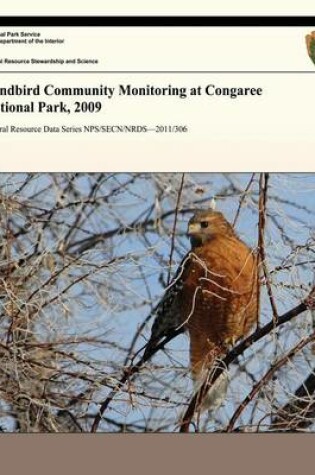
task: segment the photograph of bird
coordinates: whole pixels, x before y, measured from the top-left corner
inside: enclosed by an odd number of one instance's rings
[[[190,363],[192,376],[196,387],[201,384],[207,372],[218,358],[222,358],[237,341],[247,335],[257,320],[257,259],[255,253],[239,238],[231,225],[220,212],[211,209],[196,211],[188,225],[188,234],[191,244],[191,248],[182,261],[173,279],[155,310],[155,319],[152,327],[151,336],[146,346],[145,358],[161,340],[176,330],[187,332],[190,340]],[[226,389],[227,382],[222,381],[222,392]]]

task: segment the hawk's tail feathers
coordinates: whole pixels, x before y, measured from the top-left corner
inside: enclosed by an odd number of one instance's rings
[[[206,410],[215,411],[221,407],[225,401],[229,382],[229,377],[227,369],[223,367],[223,371],[220,375],[214,382],[208,390],[207,394],[203,395],[203,398],[201,406],[201,410]],[[211,364],[211,365],[200,367],[198,372],[194,371],[191,373],[193,374],[194,386],[196,392],[200,390],[200,389],[206,381],[211,384],[211,380],[215,373],[217,368],[222,368],[222,360],[219,358],[215,358]]]

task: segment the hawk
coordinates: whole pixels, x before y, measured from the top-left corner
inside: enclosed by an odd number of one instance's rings
[[[217,359],[225,355],[230,348],[241,338],[247,335],[257,318],[257,260],[255,254],[237,235],[222,213],[212,210],[198,210],[190,220],[188,226],[191,248],[180,264],[175,276],[155,310],[155,320],[152,327],[151,338],[147,344],[144,356],[148,356],[162,338],[169,335],[176,330],[188,333],[190,341],[190,359],[192,376],[195,383],[201,383],[205,375]]]

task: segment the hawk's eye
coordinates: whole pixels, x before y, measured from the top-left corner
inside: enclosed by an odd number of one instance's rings
[[[203,221],[200,223],[201,227],[202,228],[207,228],[209,223],[207,221]]]

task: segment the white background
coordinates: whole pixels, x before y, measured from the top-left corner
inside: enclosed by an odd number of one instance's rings
[[[65,38],[65,45],[32,47],[18,46],[1,46],[2,56],[17,57],[63,57],[85,55],[99,58],[100,64],[90,70],[100,70],[100,74],[0,74],[2,88],[18,83],[30,86],[51,83],[61,87],[131,84],[139,87],[151,84],[158,87],[167,85],[191,87],[213,83],[219,87],[263,87],[264,95],[234,99],[223,97],[210,98],[205,96],[182,99],[174,97],[119,97],[104,101],[103,113],[96,115],[28,114],[0,114],[1,125],[40,126],[117,125],[188,125],[189,134],[0,134],[2,157],[0,171],[42,170],[65,171],[95,171],[99,170],[124,171],[134,170],[145,171],[282,171],[315,171],[314,150],[315,68],[307,54],[304,36],[312,30],[307,28],[179,28],[142,29],[138,28],[65,28],[65,29],[41,29],[43,35],[58,35]],[[113,70],[190,70],[192,73],[172,74],[105,74]],[[219,70],[279,71],[275,74],[258,72],[254,74],[237,73],[230,75],[211,72]],[[208,74],[195,74],[195,70],[208,70]],[[290,74],[280,72],[291,70],[305,72]],[[21,97],[11,99],[21,103]],[[8,100],[2,95],[1,101]],[[26,102],[31,98],[22,98]]]

